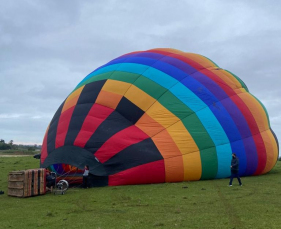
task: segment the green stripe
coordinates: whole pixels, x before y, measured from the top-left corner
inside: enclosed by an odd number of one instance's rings
[[[202,174],[201,179],[206,179],[215,178],[217,171],[217,166],[218,166],[216,149],[214,144],[208,133],[195,113],[190,109],[168,90],[151,80],[141,75],[133,73],[117,71],[112,71],[110,72],[104,73],[90,78],[82,84],[78,86],[80,87],[89,83],[101,80],[107,79],[111,79],[120,81],[130,83],[134,85],[155,99],[161,104],[168,110],[181,120],[183,124],[190,134],[194,140],[200,151],[200,154],[202,166]],[[211,160],[213,164],[209,164]]]
[[[201,179],[207,179],[214,178],[217,173],[218,164],[217,159],[217,154],[215,146],[207,131],[198,118],[196,114],[183,103],[169,91],[156,83],[142,76],[138,78],[134,84],[136,86],[151,96],[156,99],[158,99],[158,102],[180,119],[185,127],[187,129],[194,140],[200,151],[200,154],[202,166],[202,172]],[[149,94],[150,90],[153,94]],[[213,164],[209,164],[211,160]],[[163,94],[164,90],[166,92]]]
[[[201,151],[200,152],[201,158],[202,170],[202,174],[201,179],[206,179],[204,180],[213,179],[216,177],[218,165],[218,159],[214,160],[213,155],[216,154],[216,148],[214,147],[206,149],[205,149]],[[203,138],[202,141],[204,140]],[[214,169],[215,168],[217,169]]]

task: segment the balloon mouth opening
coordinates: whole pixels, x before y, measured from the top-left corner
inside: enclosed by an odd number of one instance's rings
[[[81,170],[83,170],[86,164],[87,165],[88,165],[90,169],[90,173],[96,176],[108,176],[108,175],[105,170],[103,164],[98,161],[98,160],[92,153],[85,149],[80,147],[74,146],[64,146],[56,149],[50,152],[45,159],[41,159],[40,167],[43,168],[47,168],[54,165],[63,164],[73,166]]]

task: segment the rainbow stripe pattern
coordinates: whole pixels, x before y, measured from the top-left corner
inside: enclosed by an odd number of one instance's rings
[[[85,164],[90,164],[90,171],[102,185],[121,185],[187,181],[230,177],[230,164],[232,151],[236,153],[240,162],[239,175],[244,176],[265,174],[273,168],[278,158],[278,142],[274,133],[271,129],[267,112],[262,103],[250,93],[243,81],[229,71],[222,69],[206,57],[173,49],[153,49],[145,51],[134,52],[123,55],[98,68],[83,79],[60,106],[53,118],[46,132],[43,142],[41,157],[41,167],[49,167],[62,174],[67,164],[82,169]]]

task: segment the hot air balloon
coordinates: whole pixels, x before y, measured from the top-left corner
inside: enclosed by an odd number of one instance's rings
[[[238,77],[230,72],[219,67],[206,57],[173,49],[153,49],[151,50],[134,52],[123,55],[98,68],[83,79],[63,102],[56,112],[47,129],[43,142],[40,163],[41,167],[47,167],[70,180],[81,176],[83,167],[88,164],[93,178],[92,182],[94,186],[106,186],[191,181],[209,179],[226,178],[230,176],[230,166],[231,156],[234,151],[240,160],[239,176],[247,176],[265,174],[273,168],[278,158],[278,142],[274,133],[271,129],[267,112],[262,103],[250,93],[244,82]]]

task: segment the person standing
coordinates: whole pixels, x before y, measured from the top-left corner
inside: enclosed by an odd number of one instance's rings
[[[242,186],[242,184],[241,180],[239,176],[239,160],[235,153],[232,153],[232,157],[231,164],[230,169],[231,167],[231,174],[230,179],[229,186],[232,186],[233,177],[234,178],[236,177],[238,181],[240,186]]]
[[[89,166],[87,165],[86,164],[84,168],[83,179],[83,188],[88,188],[88,184],[89,170]]]

